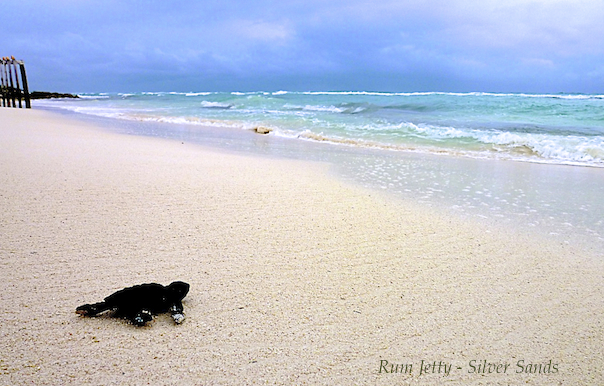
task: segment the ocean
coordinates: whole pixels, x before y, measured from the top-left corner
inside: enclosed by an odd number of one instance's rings
[[[80,94],[80,99],[35,101],[34,107],[58,109],[119,121],[122,130],[134,134],[168,137],[285,156],[331,162],[335,170],[345,178],[368,187],[383,190],[424,205],[445,208],[453,213],[542,234],[565,243],[582,243],[593,249],[604,247],[604,95],[567,94],[470,93],[421,92],[411,93],[350,92],[165,92]],[[256,126],[271,129],[270,135],[249,134]]]

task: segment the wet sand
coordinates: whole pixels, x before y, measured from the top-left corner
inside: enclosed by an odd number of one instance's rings
[[[327,164],[232,154],[178,141],[115,134],[64,116],[37,110],[0,109],[0,353],[0,384],[321,384],[536,384],[604,384],[603,266],[601,256],[589,256],[569,245],[514,232],[486,228],[419,205],[346,184],[332,175]],[[79,304],[97,301],[123,287],[148,282],[167,284],[178,279],[192,284],[184,303],[187,320],[178,326],[166,315],[158,316],[148,327],[138,328],[112,317],[81,318],[74,311]]]

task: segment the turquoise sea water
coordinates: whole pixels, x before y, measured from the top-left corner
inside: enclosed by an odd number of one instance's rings
[[[279,92],[227,93],[148,93],[126,94],[84,94],[82,100],[66,100],[52,103],[61,107],[84,113],[131,120],[168,122],[195,125],[208,125],[247,129],[257,126],[265,126],[273,129],[273,135],[312,141],[323,141],[351,146],[431,153],[446,153],[475,158],[510,159],[533,162],[604,167],[604,95],[553,94],[431,93],[310,92]]]
[[[85,94],[77,100],[34,101],[36,106],[82,113],[110,123],[123,132],[140,135],[151,135],[207,144],[233,150],[330,162],[341,176],[368,187],[389,192],[422,205],[445,209],[453,215],[468,216],[490,224],[509,226],[522,232],[536,232],[557,242],[582,245],[604,256],[604,204],[604,95],[556,94],[552,95],[469,93],[280,92],[206,93]],[[273,130],[268,136],[253,134],[250,129],[262,125]]]

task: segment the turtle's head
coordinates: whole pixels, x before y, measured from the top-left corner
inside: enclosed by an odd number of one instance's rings
[[[169,293],[171,298],[175,300],[182,300],[187,294],[189,290],[190,286],[189,284],[181,281],[176,281],[167,286],[168,293]]]

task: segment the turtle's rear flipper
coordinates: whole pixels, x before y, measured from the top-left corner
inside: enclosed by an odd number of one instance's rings
[[[149,321],[153,320],[153,317],[152,312],[146,309],[142,309],[135,315],[131,318],[131,322],[135,325],[141,327],[139,326],[143,326]]]
[[[85,304],[76,308],[76,313],[83,316],[95,316],[109,309],[104,301],[99,303],[91,304]]]

